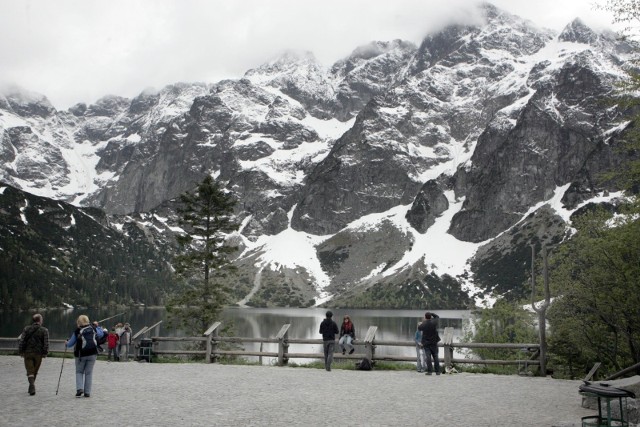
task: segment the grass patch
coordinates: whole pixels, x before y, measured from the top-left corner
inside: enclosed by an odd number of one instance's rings
[[[463,369],[460,365],[455,367],[458,372],[476,373],[483,374],[510,375],[518,374],[518,367],[511,365],[474,365],[466,364]]]

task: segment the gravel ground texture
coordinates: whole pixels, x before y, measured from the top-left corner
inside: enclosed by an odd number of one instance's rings
[[[75,398],[74,359],[65,359],[58,395],[56,391],[63,358],[46,358],[36,381],[36,395],[28,396],[28,384],[22,359],[16,356],[1,356],[0,361],[0,426],[102,426],[106,425],[191,426],[432,426],[480,427],[485,426],[580,426],[581,417],[594,414],[592,410],[582,408],[578,387],[581,382],[545,378],[461,373],[428,377],[413,371],[358,371],[335,369],[329,372],[322,369],[187,363],[182,364],[98,361],[95,367],[92,397]]]

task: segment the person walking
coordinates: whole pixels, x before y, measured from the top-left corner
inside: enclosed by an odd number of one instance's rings
[[[104,333],[103,328],[99,326],[98,322],[91,323],[87,315],[80,315],[76,320],[77,327],[66,342],[66,347],[69,348],[73,347],[74,349],[76,380],[76,397],[81,397],[84,393],[84,397],[89,398],[92,390],[92,382],[93,370],[97,357],[98,352],[97,345],[97,339],[102,337]]]
[[[335,350],[335,338],[339,331],[337,324],[332,319],[333,313],[327,310],[325,319],[320,323],[319,333],[322,334],[323,339],[324,361],[326,370],[331,372],[331,366],[333,359],[333,354]]]
[[[426,368],[425,354],[424,349],[422,343],[422,332],[419,328],[421,321],[418,321],[416,331],[414,335],[414,340],[416,347],[417,356],[416,363],[418,373],[421,373],[425,372]]]
[[[124,359],[124,361],[128,361],[129,346],[131,339],[131,329],[129,323],[125,323],[119,336],[119,357]]]
[[[49,336],[48,329],[43,326],[43,316],[37,313],[32,316],[32,324],[25,327],[20,336],[18,348],[20,356],[23,358],[29,385],[28,388],[28,393],[32,396],[36,394],[35,381],[43,359],[48,355],[49,343]]]
[[[435,313],[427,312],[425,314],[425,320],[418,326],[418,330],[422,332],[422,337],[421,341],[425,353],[427,368],[426,375],[432,375],[434,368],[436,375],[440,375],[440,370],[438,354],[438,343],[440,339],[437,329],[439,316]],[[431,360],[433,357],[433,366]]]
[[[349,354],[353,354],[355,349],[352,343],[356,338],[354,325],[351,320],[349,315],[345,315],[340,329],[339,344],[342,350],[343,356],[346,352],[346,348],[349,347]]]

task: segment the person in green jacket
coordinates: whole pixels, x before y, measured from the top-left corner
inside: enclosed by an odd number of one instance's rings
[[[36,394],[35,383],[36,378],[43,359],[48,355],[49,345],[49,334],[48,329],[42,326],[43,322],[43,316],[37,313],[32,316],[33,323],[25,328],[19,338],[19,343],[18,348],[20,356],[23,358],[29,384],[28,393],[32,396]]]

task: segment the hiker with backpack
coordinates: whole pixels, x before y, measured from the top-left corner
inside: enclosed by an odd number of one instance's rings
[[[48,355],[49,341],[49,336],[48,329],[42,326],[43,322],[43,316],[37,313],[32,316],[33,323],[29,326],[25,327],[19,339],[19,343],[18,347],[20,356],[24,359],[24,363],[29,383],[28,392],[31,396],[36,395],[35,382],[43,357],[44,358]]]
[[[74,352],[76,372],[76,397],[90,397],[92,388],[92,375],[98,352],[98,342],[104,335],[104,329],[98,325],[98,321],[91,324],[87,315],[80,315],[76,321],[77,327],[65,344],[67,348],[74,347]]]

